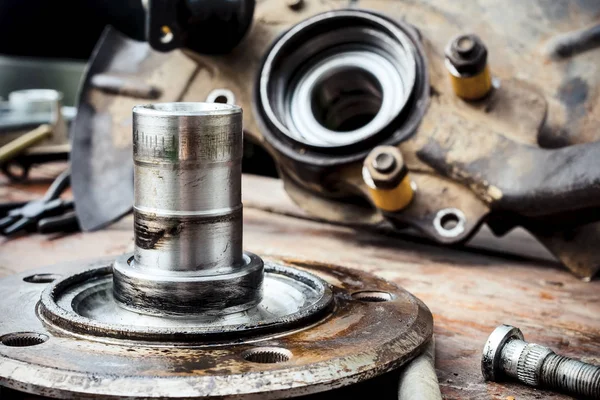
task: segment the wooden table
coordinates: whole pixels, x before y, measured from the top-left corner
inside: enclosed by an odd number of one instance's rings
[[[565,399],[569,397],[541,391],[516,384],[485,383],[480,372],[481,351],[486,338],[498,324],[507,323],[521,328],[527,340],[549,346],[560,353],[600,365],[600,281],[582,282],[570,274],[555,262],[539,259],[531,261],[521,257],[502,257],[486,251],[471,251],[436,246],[395,234],[386,234],[311,221],[287,198],[279,181],[251,176],[244,176],[244,248],[266,257],[312,261],[346,266],[369,271],[399,284],[424,301],[434,314],[436,342],[436,370],[445,399],[540,399],[544,398]],[[10,240],[0,239],[0,277],[49,264],[108,255],[117,255],[133,249],[132,219],[128,217],[101,232],[66,235],[27,235]],[[34,171],[33,179],[29,184],[13,185],[0,179],[0,202],[30,199],[39,196],[64,166],[56,165]]]

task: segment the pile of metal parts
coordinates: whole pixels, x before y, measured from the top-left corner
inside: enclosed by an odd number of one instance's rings
[[[84,230],[99,229],[130,211],[133,195],[129,115],[125,111],[143,99],[166,101],[235,101],[245,109],[244,126],[246,140],[264,148],[272,155],[289,196],[311,216],[333,222],[366,226],[391,226],[399,230],[413,229],[426,238],[445,245],[466,243],[485,222],[496,235],[503,235],[518,226],[525,228],[577,276],[590,280],[600,268],[600,260],[595,248],[600,239],[597,217],[599,177],[588,166],[596,158],[597,142],[550,149],[540,147],[560,129],[548,130],[548,101],[534,86],[516,79],[494,81],[487,57],[492,50],[475,34],[462,34],[449,41],[445,49],[436,48],[415,27],[402,20],[399,7],[382,6],[383,13],[350,8],[318,12],[328,7],[311,3],[286,7],[282,2],[264,2],[260,19],[238,47],[220,49],[227,55],[216,57],[188,42],[191,31],[182,18],[150,23],[148,31],[164,39],[150,40],[150,45],[130,40],[113,30],[106,32],[97,49],[84,82],[73,132],[73,184],[79,222]],[[248,30],[246,17],[252,8],[239,2],[237,33]],[[274,29],[262,20],[284,11],[292,14]]]
[[[432,338],[432,315],[422,302],[393,284],[366,273],[339,267],[306,266],[298,267],[270,262],[242,249],[241,159],[242,153],[242,110],[237,106],[203,103],[167,103],[135,107],[133,129],[135,176],[134,225],[135,251],[113,260],[102,260],[53,266],[0,280],[3,319],[0,323],[0,381],[4,386],[53,398],[125,397],[129,398],[168,397],[186,398],[234,396],[240,398],[279,398],[312,393],[355,383],[397,368],[419,354]]]

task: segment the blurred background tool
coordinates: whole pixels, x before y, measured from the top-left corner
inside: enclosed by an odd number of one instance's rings
[[[66,170],[56,178],[43,197],[38,200],[34,200],[6,211],[6,216],[0,220],[0,230],[3,235],[10,236],[18,233],[22,231],[28,231],[37,230],[41,233],[47,233],[65,231],[71,231],[77,228],[77,222],[73,210],[74,205],[73,200],[65,200],[60,197],[62,193],[70,187],[70,171]]]

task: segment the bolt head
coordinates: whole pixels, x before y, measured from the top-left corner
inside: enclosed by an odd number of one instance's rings
[[[446,59],[458,73],[470,76],[474,75],[482,71],[487,64],[487,49],[484,44],[478,36],[473,34],[464,34],[456,37],[449,41],[445,51]]]
[[[394,169],[396,165],[396,161],[393,155],[388,152],[383,152],[376,155],[372,161],[372,165],[374,169],[381,173],[386,173],[390,172]]]
[[[499,325],[488,338],[484,347],[483,352],[481,366],[483,376],[486,381],[496,381],[501,378],[502,374],[499,368],[502,350],[505,344],[514,339],[524,340],[524,337],[520,329],[509,325]]]
[[[363,163],[364,171],[368,177],[367,181],[371,181],[374,187],[384,189],[393,189],[406,177],[408,170],[404,163],[402,155],[399,149],[393,146],[378,146],[371,151]]]

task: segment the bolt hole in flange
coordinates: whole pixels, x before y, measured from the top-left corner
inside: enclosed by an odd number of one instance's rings
[[[455,228],[458,224],[459,223],[459,219],[457,215],[453,213],[451,213],[443,216],[440,223],[442,227],[446,230],[451,230]]]
[[[45,273],[43,274],[36,274],[28,276],[22,279],[26,282],[31,283],[51,283],[60,278],[61,276],[57,274]]]
[[[231,90],[223,88],[215,89],[210,92],[206,98],[206,102],[211,103],[217,103],[224,104],[235,105],[236,99],[234,94]]]
[[[49,339],[49,336],[33,332],[21,332],[17,333],[13,333],[5,335],[0,338],[0,343],[6,346],[13,347],[26,347],[33,346],[41,344],[45,342]]]
[[[439,235],[445,237],[456,237],[464,232],[466,223],[466,218],[464,214],[460,209],[453,208],[439,210],[433,222],[434,228]]]
[[[292,358],[292,353],[288,350],[283,348],[273,347],[260,347],[254,349],[248,350],[243,353],[242,356],[245,360],[250,362],[267,364],[287,362]]]
[[[353,299],[365,302],[385,302],[393,300],[393,295],[387,292],[377,291],[362,291],[351,294]]]

